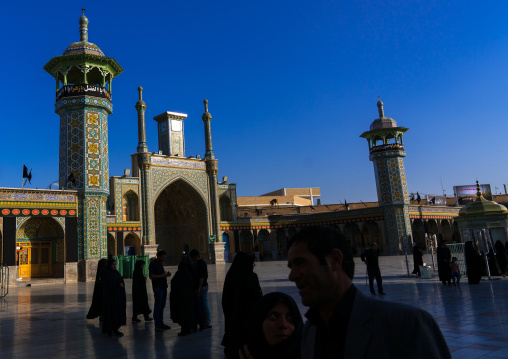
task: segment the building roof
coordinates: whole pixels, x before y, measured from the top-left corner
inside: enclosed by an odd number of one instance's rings
[[[475,201],[468,204],[462,208],[459,212],[459,216],[477,215],[486,214],[497,214],[508,213],[508,209],[504,206],[496,202],[485,199],[481,193],[478,181],[477,182],[477,197]]]

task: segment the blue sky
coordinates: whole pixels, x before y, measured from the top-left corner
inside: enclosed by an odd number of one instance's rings
[[[478,177],[481,183],[491,183],[493,192],[501,192],[504,183],[508,183],[506,159],[508,56],[508,2],[446,1],[237,1],[99,1],[8,2],[2,5],[0,28],[2,43],[1,66],[4,80],[0,92],[2,134],[0,144],[0,187],[20,187],[23,163],[33,170],[32,188],[44,188],[58,178],[58,117],[54,112],[54,79],[41,68],[54,56],[61,55],[68,45],[79,40],[79,17],[84,6],[89,20],[89,41],[98,45],[107,56],[115,58],[125,71],[113,81],[113,113],[109,118],[110,175],[122,175],[124,168],[130,168],[130,155],[136,151],[137,141],[137,86],[144,86],[144,99],[147,104],[147,138],[150,151],[158,150],[154,117],[165,111],[185,112],[186,155],[205,154],[202,99],[209,99],[214,151],[219,161],[219,178],[227,175],[230,182],[237,183],[239,196],[259,195],[284,187],[320,187],[323,204],[377,200],[373,166],[368,157],[367,141],[359,137],[377,116],[377,95],[383,100],[386,115],[409,129],[404,138],[407,155],[405,163],[409,191],[424,194],[442,194],[441,180],[447,194],[452,195],[454,185],[473,184]]]

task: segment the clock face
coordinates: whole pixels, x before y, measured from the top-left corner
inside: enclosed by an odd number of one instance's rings
[[[166,132],[167,128],[167,123],[165,122],[161,122],[160,125],[160,131],[162,132]]]
[[[171,127],[172,131],[175,131],[180,132],[182,129],[182,122],[177,120],[171,120]]]

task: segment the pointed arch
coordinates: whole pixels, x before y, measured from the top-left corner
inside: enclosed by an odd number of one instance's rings
[[[222,194],[224,195],[221,195],[219,201],[220,213],[220,217],[221,221],[232,221],[233,219],[232,212],[231,199],[226,194]]]
[[[159,194],[156,198],[154,204],[155,240],[160,249],[164,249],[167,253],[165,264],[177,264],[180,260],[182,251],[188,251],[192,249],[196,249],[202,254],[201,258],[208,258],[208,250],[207,239],[209,235],[208,230],[209,217],[207,203],[204,199],[201,192],[196,189],[191,183],[182,178],[178,178],[169,183]]]
[[[124,240],[124,247],[129,247],[134,248],[134,255],[140,255],[141,253],[141,240],[139,236],[135,233],[133,232],[129,232],[131,233],[128,233]]]
[[[139,197],[134,191],[130,190],[123,195],[122,202],[122,208],[123,220],[124,222],[133,221],[139,221],[140,216],[139,205]]]

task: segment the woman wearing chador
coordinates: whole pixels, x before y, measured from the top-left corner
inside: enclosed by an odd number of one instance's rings
[[[245,331],[243,343],[240,353],[241,359],[300,359],[300,354],[301,336],[303,325],[302,317],[294,300],[289,296],[280,292],[273,292],[265,295],[258,302]]]
[[[451,286],[451,270],[450,266],[451,260],[451,254],[449,249],[446,244],[446,240],[442,240],[437,250],[437,256],[438,268],[439,280],[445,285],[448,283],[449,286]]]
[[[103,290],[103,277],[107,262],[107,259],[100,259],[98,263],[96,277],[93,294],[92,301],[89,311],[86,317],[88,319],[94,319],[99,317],[102,322],[102,312]]]
[[[254,263],[254,256],[241,252],[236,253],[231,267],[226,276],[223,289],[222,301],[222,305],[225,321],[225,331],[221,345],[225,347],[224,351],[228,359],[234,359],[239,358],[239,350],[242,345],[242,337],[247,322],[258,300],[262,295],[257,274],[253,273]]]
[[[104,274],[103,310],[103,317],[102,332],[111,336],[123,336],[123,334],[118,330],[121,326],[126,325],[126,295],[124,281],[121,275],[116,269],[116,261],[113,259],[109,259]]]
[[[132,287],[133,313],[132,322],[141,322],[137,317],[141,313],[144,317],[144,321],[150,321],[154,319],[149,317],[149,315],[152,311],[149,307],[148,300],[146,285],[146,278],[143,273],[143,269],[145,266],[145,262],[142,260],[138,260],[135,264],[135,268],[133,272]]]
[[[194,278],[193,278],[189,262],[188,256],[184,254],[178,266],[178,269],[171,281],[170,304],[170,315],[173,322],[178,323],[181,327],[181,331],[177,334],[180,336],[184,336],[192,333],[195,320],[194,305]]]

